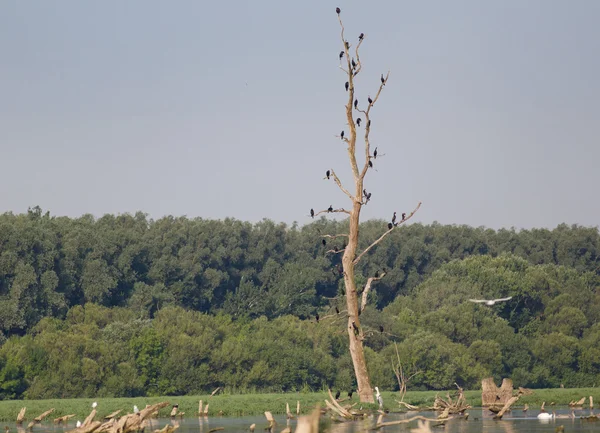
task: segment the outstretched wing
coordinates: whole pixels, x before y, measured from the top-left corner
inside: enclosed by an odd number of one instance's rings
[[[470,299],[469,299],[469,301],[476,303],[484,303],[488,301],[484,300]]]
[[[512,297],[512,296],[509,297],[496,299],[495,301],[498,302],[507,301],[513,298]]]

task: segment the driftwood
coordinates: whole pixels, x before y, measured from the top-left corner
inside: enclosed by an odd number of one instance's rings
[[[405,402],[396,400],[399,405],[403,406],[407,409],[411,411],[417,411],[421,409],[417,406],[412,405]]]
[[[114,418],[104,423],[97,421],[93,421],[88,425],[82,426],[66,433],[99,433],[103,432],[110,433],[125,433],[140,430],[145,426],[144,422],[151,414],[160,409],[169,405],[168,401],[148,406],[137,413],[124,415],[117,422]],[[88,418],[93,414],[95,415],[95,411],[94,409]]]
[[[44,412],[34,419],[35,423],[39,423],[46,417],[56,409],[52,408]]]
[[[513,404],[520,398],[517,394],[517,396],[511,397],[506,403],[503,407],[493,418],[496,419],[501,419],[505,412],[509,410],[512,404]]]
[[[586,397],[582,397],[580,400],[576,401],[571,401],[569,404],[570,407],[574,407],[581,406],[583,405],[586,399]]]
[[[25,419],[26,407],[22,407],[17,417],[17,421],[15,422],[19,425],[22,424]]]
[[[340,405],[335,398],[330,389],[328,389],[328,393],[330,400],[325,400],[325,405],[326,403],[327,408],[339,416],[344,419],[350,420],[354,420],[354,415],[345,408]]]
[[[255,428],[256,428],[256,424],[254,423],[252,424],[251,424],[249,428],[250,432],[254,432]]]
[[[440,419],[431,418],[427,418],[423,416],[418,415],[407,419],[378,423],[373,429],[379,429],[388,426],[396,425],[405,424],[409,423],[415,420],[419,420],[436,423],[436,425],[443,424],[445,422],[440,422]]]
[[[179,428],[179,427],[178,423],[177,425],[166,424],[164,428],[160,429],[154,430],[154,433],[171,433],[177,429]]]
[[[224,430],[224,427],[216,427],[211,429],[210,428],[209,433],[213,433],[214,432]]]
[[[416,429],[411,429],[411,433],[432,433],[432,431],[429,426],[429,422],[428,421],[418,420],[418,424]]]
[[[321,412],[318,404],[310,415],[308,415],[299,417],[297,423],[295,433],[319,433],[319,421]]]
[[[86,427],[91,424],[93,420],[97,413],[96,409],[93,409],[89,415],[86,418],[82,424],[81,427]]]
[[[464,392],[462,388],[456,385],[458,389],[458,393],[454,401],[448,393],[446,401],[437,394],[434,402],[433,410],[445,412],[447,410],[449,414],[463,413],[468,409],[472,407],[467,404],[464,396]]]
[[[593,409],[594,405],[593,404],[593,396],[590,396],[589,399],[589,405],[590,409]]]
[[[104,419],[109,420],[116,417],[121,411],[122,413],[122,409],[118,409],[120,410],[115,411],[112,413],[104,417]]]
[[[71,415],[67,415],[60,417],[56,418],[52,421],[56,424],[60,424],[64,423],[70,419],[70,418],[75,417],[75,414],[69,414]]]
[[[513,384],[511,379],[505,378],[503,380],[500,388],[497,387],[492,376],[482,380],[482,407],[493,406],[502,406],[513,396]]]
[[[523,395],[525,396],[534,394],[534,391],[530,389],[521,387],[518,388],[518,393],[519,395]]]
[[[523,410],[523,412],[527,412],[528,408],[529,410],[529,405],[527,404],[525,404]]]
[[[217,393],[221,390],[221,387],[217,387],[211,394],[210,397],[214,396]]]
[[[199,402],[199,406],[198,415],[201,416],[208,416],[208,411],[209,405],[207,402],[206,406],[203,407],[203,400],[200,400]]]
[[[174,405],[172,408],[171,412],[170,413],[170,417],[175,417],[177,414],[178,409],[178,405]]]
[[[297,401],[296,414],[296,416],[299,416],[300,414],[300,401]]]
[[[295,416],[291,413],[289,405],[290,404],[286,402],[286,415],[287,419],[295,419]]]

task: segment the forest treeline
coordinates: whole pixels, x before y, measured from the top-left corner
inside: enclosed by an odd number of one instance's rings
[[[332,387],[351,389],[354,377],[347,349],[339,255],[326,252],[344,246],[342,237],[323,246],[321,234],[344,233],[345,223],[321,219],[304,226],[277,224],[268,220],[253,224],[231,219],[224,221],[167,217],[152,221],[144,214],[78,218],[54,217],[37,207],[24,214],[0,214],[0,398],[31,398],[184,394],[210,390],[219,385],[234,390],[283,391]],[[411,224],[399,228],[360,262],[360,280],[386,270],[386,277],[375,284],[362,319],[367,332],[367,358],[373,383],[388,390],[398,386],[391,367],[397,349],[405,370],[420,371],[411,384],[416,389],[450,388],[455,381],[467,387],[476,386],[482,375],[511,376],[521,386],[590,386],[600,383],[600,296],[599,229],[562,225],[552,230],[497,230],[457,226]],[[360,225],[364,247],[386,230],[387,222],[372,220]],[[509,302],[488,307],[468,302],[468,298],[513,296]]]

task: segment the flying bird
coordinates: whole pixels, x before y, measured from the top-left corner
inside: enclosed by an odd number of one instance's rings
[[[488,306],[492,306],[499,302],[503,302],[512,299],[512,296],[508,297],[489,300],[485,300],[469,299],[469,301],[476,303],[483,303]]]
[[[349,82],[345,82],[345,90],[348,91],[349,87]]]
[[[332,210],[334,210],[332,205],[330,205],[330,208],[329,206],[328,211],[330,213],[334,211]]]
[[[354,105],[355,109],[357,109],[358,104],[358,100],[356,99],[355,98]]]
[[[368,101],[371,106],[373,103],[373,101],[369,95],[368,97]]]
[[[364,33],[360,33],[359,37],[359,41],[360,39],[362,41],[364,37]]]
[[[341,9],[338,7],[336,7],[336,13],[339,15],[341,13]]]
[[[313,208],[311,208],[310,213],[311,218],[314,218],[315,213]]]
[[[358,127],[360,127],[360,124],[362,120],[361,118],[357,118],[356,122]]]
[[[376,147],[373,154],[373,158],[376,159],[378,153],[377,151],[377,147]]]

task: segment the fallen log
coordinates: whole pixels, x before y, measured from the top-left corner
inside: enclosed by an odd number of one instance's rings
[[[90,425],[94,418],[97,413],[96,409],[93,409],[89,415],[86,418],[82,424],[81,427],[86,427],[89,425]]]
[[[102,424],[100,421],[94,421],[87,426],[83,426],[83,425],[78,428],[69,431],[66,433],[91,433],[98,429]]]
[[[104,417],[104,419],[109,420],[116,417],[121,411],[122,413],[122,409],[118,409],[120,410],[115,411],[112,413]]]
[[[177,429],[178,427],[179,429],[179,425],[176,425],[166,424],[164,428],[154,430],[154,433],[171,433]]]
[[[505,413],[505,412],[509,410],[512,404],[514,404],[519,398],[519,396],[514,396],[509,399],[504,406],[504,407],[492,418],[500,420]]]
[[[52,408],[48,410],[39,415],[38,417],[34,418],[35,423],[39,423],[46,417],[56,409]]]

